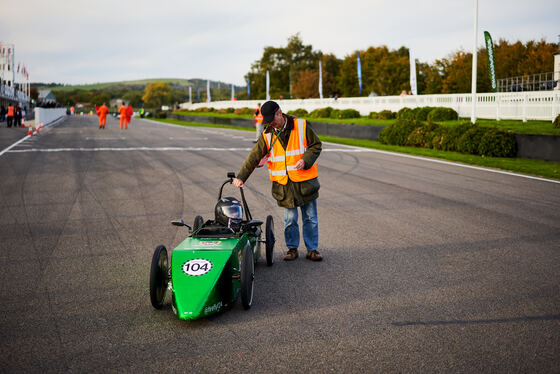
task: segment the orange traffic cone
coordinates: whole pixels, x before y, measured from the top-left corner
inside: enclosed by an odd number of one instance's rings
[[[29,126],[28,133],[27,135],[33,135],[33,131],[31,126],[30,128]]]
[[[22,118],[21,126],[22,128],[25,127],[24,118]]]

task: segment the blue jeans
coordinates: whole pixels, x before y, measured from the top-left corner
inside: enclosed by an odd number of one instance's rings
[[[302,213],[303,229],[302,231],[305,245],[308,251],[317,250],[318,248],[318,226],[317,203],[316,199],[311,202],[299,207]],[[284,235],[287,248],[298,248],[300,241],[300,236],[298,222],[298,207],[294,208],[284,208]]]

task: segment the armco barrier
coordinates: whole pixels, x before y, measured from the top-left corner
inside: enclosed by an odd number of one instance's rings
[[[516,134],[517,150],[517,157],[560,162],[560,136],[550,135],[540,135],[520,134]]]
[[[42,108],[38,107],[34,109],[35,115],[35,123],[43,123],[44,126],[66,115],[66,108]]]
[[[552,135],[538,135],[516,134],[517,148],[517,157],[524,158],[538,159],[542,160],[560,162],[560,136]],[[313,128],[317,134],[327,136],[357,139],[362,139],[377,140],[380,132],[385,126],[356,125],[352,124],[331,123],[311,121]],[[220,117],[204,116],[194,116],[171,114],[168,117],[184,121],[236,126],[241,127],[254,128],[253,120],[249,119],[236,119]]]

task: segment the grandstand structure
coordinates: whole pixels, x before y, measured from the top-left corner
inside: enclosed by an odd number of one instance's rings
[[[545,73],[541,73],[537,74],[497,79],[497,92],[513,92],[536,91],[547,91],[556,89],[559,87],[560,83],[557,78],[555,80],[555,72],[549,72]]]

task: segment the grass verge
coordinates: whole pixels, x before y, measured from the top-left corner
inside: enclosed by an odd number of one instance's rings
[[[525,122],[518,120],[502,120],[498,121],[490,119],[477,119],[477,124],[486,127],[495,127],[502,130],[507,130],[522,134],[537,134],[560,135],[560,128],[555,128],[551,121],[547,121],[533,120]],[[362,125],[388,126],[397,121],[396,119],[388,120],[378,120],[369,118],[365,116],[360,118],[345,119],[319,118],[301,117],[313,123],[317,122],[336,123]],[[194,116],[209,116],[227,118],[238,118],[253,119],[253,115],[240,115],[229,113],[201,112],[194,112],[180,111],[175,114]],[[448,126],[455,126],[466,121],[470,121],[470,118],[462,118],[455,121],[445,121],[437,122],[438,124]]]
[[[322,141],[340,144],[356,146],[394,152],[441,159],[472,165],[499,169],[542,177],[560,180],[560,162],[554,162],[528,159],[518,158],[501,158],[477,156],[473,155],[422,148],[386,145],[372,140],[366,140],[320,136]],[[238,130],[254,132],[255,130],[250,128],[231,126],[188,122],[171,119],[157,119],[156,121],[184,126],[234,129]]]

